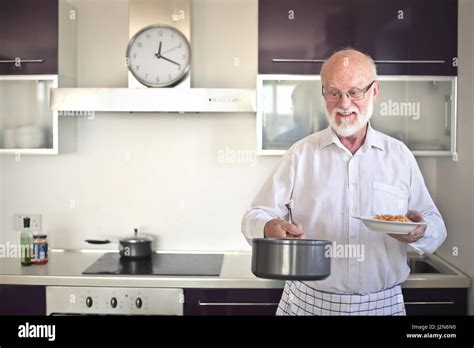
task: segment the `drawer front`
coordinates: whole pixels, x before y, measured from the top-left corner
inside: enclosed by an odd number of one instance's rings
[[[235,315],[246,315],[255,316],[264,315],[271,316],[275,314],[282,293],[282,289],[185,289],[185,304],[184,315],[220,315],[224,316]]]

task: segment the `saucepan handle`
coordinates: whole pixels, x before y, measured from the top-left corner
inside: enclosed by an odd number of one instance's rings
[[[90,244],[107,244],[111,242],[108,240],[98,240],[88,239],[84,241]]]

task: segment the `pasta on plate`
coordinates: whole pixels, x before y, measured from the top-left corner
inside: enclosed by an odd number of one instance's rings
[[[407,217],[402,215],[394,215],[384,214],[382,215],[378,215],[374,216],[374,219],[378,220],[387,221],[406,222],[414,222]]]

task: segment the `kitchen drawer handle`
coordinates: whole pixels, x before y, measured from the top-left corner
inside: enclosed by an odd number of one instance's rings
[[[405,302],[405,305],[442,305],[453,304],[456,302],[452,301],[434,301],[430,302],[424,301],[415,301],[411,302]]]
[[[276,306],[279,304],[277,303],[253,303],[247,302],[249,303],[240,302],[234,303],[228,302],[221,302],[217,303],[209,302],[204,302],[198,301],[199,306]]]
[[[46,60],[42,59],[20,59],[18,60],[14,59],[12,60],[0,60],[0,63],[36,63],[42,63]]]
[[[441,64],[445,63],[445,60],[374,60],[375,63],[384,64]],[[271,62],[280,63],[322,63],[326,60],[318,59],[288,59],[274,58]]]

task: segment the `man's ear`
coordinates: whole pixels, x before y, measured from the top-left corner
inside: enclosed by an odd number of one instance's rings
[[[375,82],[372,89],[373,97],[373,101],[376,102],[379,94],[379,87],[380,89],[379,83],[380,82],[376,81]]]

